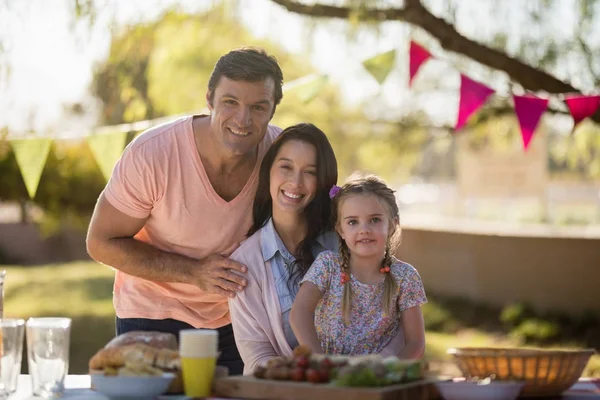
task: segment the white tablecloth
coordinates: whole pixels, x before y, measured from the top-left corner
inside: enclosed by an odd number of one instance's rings
[[[65,382],[66,389],[64,395],[61,399],[76,400],[110,400],[109,398],[90,389],[91,380],[89,375],[67,375]],[[20,375],[18,385],[17,391],[9,397],[9,400],[40,400],[40,398],[32,395],[31,380],[29,375]],[[582,378],[569,390],[584,391],[594,391],[598,387],[588,379]],[[156,399],[163,400],[192,400],[185,396],[172,396],[160,396]],[[566,393],[562,398],[566,400],[581,398],[576,394]],[[232,400],[230,399],[220,399],[212,396],[210,400]],[[593,395],[589,394],[584,394],[580,396],[592,396],[592,398],[597,398]]]
[[[60,399],[76,400],[109,400],[109,398],[90,389],[90,384],[91,380],[89,375],[67,375],[65,382],[65,391],[64,396]],[[14,394],[9,397],[9,400],[40,400],[40,398],[32,395],[31,379],[29,375],[20,375],[17,390]],[[167,400],[185,400],[190,398],[183,396],[159,396],[158,399]]]

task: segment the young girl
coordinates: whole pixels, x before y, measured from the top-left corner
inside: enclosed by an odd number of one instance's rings
[[[423,357],[425,346],[424,325],[420,306],[427,301],[420,277],[414,267],[393,257],[395,238],[400,236],[398,209],[394,193],[381,179],[371,176],[349,181],[341,188],[333,187],[329,195],[333,198],[333,216],[335,220],[335,228],[340,237],[340,254],[325,250],[320,254],[304,277],[290,314],[291,326],[300,344],[307,346],[315,353],[358,355],[363,354],[380,353],[402,329],[405,342],[397,344],[396,355],[401,358],[411,359]]]

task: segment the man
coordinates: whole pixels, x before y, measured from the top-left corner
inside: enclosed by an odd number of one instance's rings
[[[206,98],[210,114],[186,117],[148,130],[131,142],[115,166],[112,176],[97,202],[87,236],[87,249],[93,259],[116,269],[113,300],[117,316],[117,335],[134,330],[171,332],[177,336],[180,329],[199,328],[219,329],[219,363],[229,368],[231,374],[242,374],[243,365],[234,341],[227,300],[245,287],[245,266],[226,258],[238,247],[251,225],[253,200],[257,186],[259,165],[264,154],[281,130],[269,123],[282,97],[282,72],[275,59],[258,48],[242,48],[230,52],[219,59],[210,78]]]

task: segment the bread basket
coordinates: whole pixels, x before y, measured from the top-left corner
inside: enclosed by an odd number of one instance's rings
[[[564,350],[525,348],[453,348],[448,350],[448,354],[452,355],[457,366],[467,379],[475,377],[484,378],[494,374],[497,380],[521,380],[526,382],[521,395],[530,397],[559,395],[577,382],[590,358],[596,352],[592,349]]]

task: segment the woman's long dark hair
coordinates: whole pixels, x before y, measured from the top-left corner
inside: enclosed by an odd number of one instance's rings
[[[338,175],[335,155],[327,137],[319,128],[309,123],[301,123],[286,128],[278,137],[264,156],[260,169],[258,186],[253,206],[253,224],[248,233],[249,237],[263,227],[272,215],[272,199],[270,193],[270,172],[281,147],[290,140],[301,141],[313,145],[316,151],[317,163],[316,167],[317,177],[317,188],[315,196],[304,212],[307,222],[307,234],[305,238],[300,244],[297,254],[293,254],[296,259],[287,284],[290,288],[305,275],[314,260],[311,250],[316,238],[322,233],[333,230],[331,215],[331,200],[329,196],[329,191],[334,184],[336,184]]]

